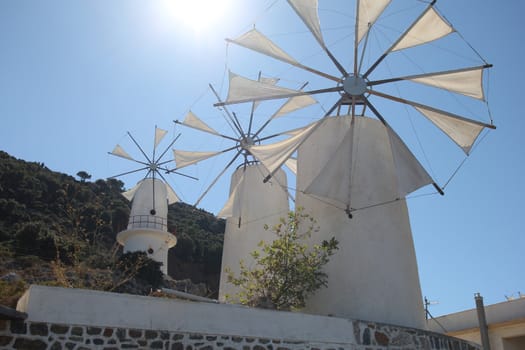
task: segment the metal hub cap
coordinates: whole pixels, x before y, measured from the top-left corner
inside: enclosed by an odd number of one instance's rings
[[[240,147],[243,149],[249,148],[251,146],[255,144],[255,140],[250,136],[247,136],[243,138],[239,141],[240,143]]]
[[[348,76],[343,79],[343,89],[348,95],[353,96],[363,96],[367,89],[367,85],[366,81],[363,77],[359,76]]]

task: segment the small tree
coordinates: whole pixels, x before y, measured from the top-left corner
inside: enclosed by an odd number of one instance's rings
[[[316,232],[320,229],[313,218],[298,209],[295,213],[290,211],[286,219],[282,218],[278,224],[272,227],[271,230],[277,237],[272,243],[259,242],[260,251],[256,250],[250,253],[256,266],[252,269],[247,268],[244,262],[240,260],[240,274],[237,278],[229,268],[226,269],[228,281],[241,289],[237,296],[241,303],[250,306],[274,308],[281,310],[299,309],[305,306],[306,297],[318,289],[327,286],[328,275],[321,270],[338,248],[338,241],[333,237],[329,240],[309,247],[303,240],[310,237],[312,232]],[[270,230],[269,225],[265,225],[266,230]]]
[[[78,173],[77,171],[77,176],[80,178],[81,182],[85,182],[87,180],[91,179],[92,176],[85,171],[79,171]]]

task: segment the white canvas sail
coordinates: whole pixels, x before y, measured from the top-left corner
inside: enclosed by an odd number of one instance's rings
[[[345,133],[345,136],[335,151],[326,161],[318,175],[313,180],[310,184],[304,191],[304,193],[316,196],[328,201],[343,210],[351,206],[352,194],[351,195],[352,187],[352,159],[353,137],[353,128],[348,128]]]
[[[112,154],[119,157],[134,161],[134,160],[121,146],[117,144],[110,154]]]
[[[359,43],[369,30],[370,26],[374,24],[377,19],[388,5],[391,0],[359,0],[358,10],[357,36],[356,34],[357,43]]]
[[[385,127],[390,143],[396,176],[399,198],[403,198],[412,192],[426,185],[434,183],[431,177],[401,139],[390,127]]]
[[[302,131],[287,139],[282,141],[267,145],[251,146],[249,150],[251,154],[257,158],[265,167],[272,174],[284,164],[304,141],[315,127],[318,123],[313,123],[302,129]]]
[[[180,201],[179,197],[178,196],[174,190],[169,184],[165,183],[167,192],[167,198],[168,204],[172,204]]]
[[[235,103],[239,101],[247,101],[264,98],[278,97],[280,96],[298,92],[297,90],[289,89],[270,84],[249,79],[236,74],[230,71],[229,78],[230,81],[229,86],[228,94],[226,102],[231,103]]]
[[[322,167],[319,173],[306,188],[304,192],[324,199],[341,209],[366,207],[377,204],[361,193],[367,186],[354,175],[363,164],[370,162],[366,158],[367,150],[362,147],[363,138],[380,135],[383,140],[388,140],[388,147],[384,147],[382,152],[375,151],[392,163],[396,173],[392,181],[397,181],[397,193],[391,198],[385,197],[381,199],[387,201],[401,198],[421,187],[433,183],[432,179],[399,137],[390,127],[384,127],[381,136],[377,127],[373,124],[373,134],[367,130],[371,128],[368,118],[357,117],[351,125],[343,120],[330,121],[339,124],[338,129],[345,129],[345,135]]]
[[[196,163],[214,156],[219,154],[221,152],[199,152],[193,151],[173,150],[176,166],[177,170],[182,168]]]
[[[126,191],[121,193],[127,200],[131,202],[137,190],[140,186],[142,182],[142,180],[135,185],[135,186],[130,189]]]
[[[289,169],[291,170],[294,175],[297,175],[297,159],[295,158],[290,158],[285,162],[285,166]]]
[[[255,51],[282,61],[289,63],[296,66],[298,62],[268,38],[254,28],[239,37],[235,39],[229,39],[228,41]]]
[[[215,130],[209,126],[199,118],[191,111],[189,111],[186,116],[183,122],[184,125],[203,131],[217,135],[219,135],[219,133]]]
[[[229,198],[223,207],[216,216],[222,218],[237,217],[241,217],[241,199],[244,195],[244,174],[243,172],[239,179],[234,188],[230,192]]]
[[[425,74],[427,75],[408,77],[404,79],[432,86],[481,100],[484,100],[483,81],[483,75],[484,67],[478,67],[474,68],[470,68],[435,74]]]
[[[304,95],[302,96],[298,96],[290,98],[274,115],[274,118],[278,118],[287,114],[306,107],[318,103],[311,95]]]
[[[309,29],[321,46],[325,47],[324,40],[321,32],[320,23],[318,15],[318,0],[287,0],[290,5],[302,20]]]
[[[412,47],[434,41],[443,37],[453,32],[454,30],[436,11],[433,7],[429,7],[427,11],[419,19],[390,50],[392,51],[396,51]]]
[[[155,149],[169,131],[155,127],[154,147]]]
[[[414,108],[427,118],[442,131],[460,147],[468,155],[475,141],[485,126],[475,122],[458,118],[445,113],[441,113],[438,111],[420,106],[414,106]]]

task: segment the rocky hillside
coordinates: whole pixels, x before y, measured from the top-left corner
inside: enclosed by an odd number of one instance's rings
[[[126,260],[126,267],[121,260],[121,248],[115,241],[116,234],[127,226],[130,204],[120,193],[124,190],[122,181],[114,179],[89,181],[90,177],[87,171],[79,171],[77,179],[73,176],[52,171],[42,163],[28,162],[17,159],[0,150],[0,299],[0,303],[12,304],[14,298],[30,283],[37,283],[109,290],[114,290],[140,275],[147,280],[152,278],[155,269],[143,261],[141,257]],[[188,279],[195,283],[203,283],[205,292],[209,297],[217,294],[225,222],[211,214],[183,203],[177,203],[169,207],[168,230],[176,234],[179,243],[169,253],[168,272],[175,280]],[[136,271],[129,270],[129,260]]]

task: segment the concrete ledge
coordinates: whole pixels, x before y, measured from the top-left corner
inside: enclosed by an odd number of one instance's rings
[[[205,303],[113,293],[79,289],[72,289],[32,285],[19,301],[17,307],[18,311],[27,312],[29,322],[40,322],[144,329],[149,330],[162,330],[176,332],[203,333],[221,335],[235,335],[264,338],[322,342],[356,344],[352,320],[345,319],[257,309],[234,305]]]

